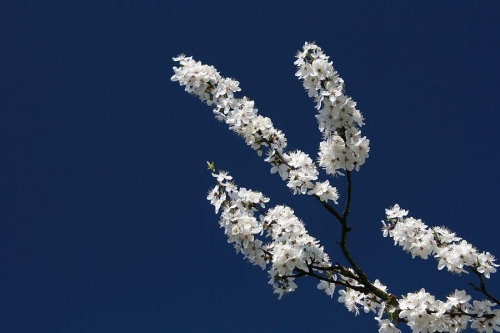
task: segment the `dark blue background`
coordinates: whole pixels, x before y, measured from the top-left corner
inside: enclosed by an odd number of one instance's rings
[[[430,225],[446,225],[480,249],[500,255],[498,239],[498,131],[500,96],[500,5],[494,1],[175,1],[4,1],[0,7],[0,332],[255,332],[320,330],[328,332],[377,332],[373,314],[354,316],[317,289],[313,280],[299,280],[299,290],[279,301],[272,292],[266,273],[235,256],[205,198],[214,183],[206,167],[206,160],[215,161],[217,167],[230,171],[239,185],[259,190],[271,198],[270,205],[289,204],[305,222],[311,234],[320,239],[334,261],[344,262],[335,242],[339,240],[339,226],[313,198],[292,196],[278,176],[269,174],[269,166],[213,116],[211,110],[170,80],[174,64],[171,58],[183,52],[217,68],[224,75],[241,81],[242,94],[254,99],[261,114],[272,118],[276,127],[286,132],[290,149],[302,149],[315,158],[319,140],[313,103],[295,77],[294,54],[307,41],[316,41],[331,58],[367,121],[362,133],[371,140],[370,158],[353,179],[350,245],[353,255],[372,280],[379,278],[397,296],[424,287],[442,299],[457,287],[473,293],[467,282],[476,282],[472,276],[458,277],[437,269],[436,260],[413,260],[380,234],[384,209],[398,203]],[[500,297],[498,276],[487,281],[492,293]],[[343,178],[332,181],[342,188]]]

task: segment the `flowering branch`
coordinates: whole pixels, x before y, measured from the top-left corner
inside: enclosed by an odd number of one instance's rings
[[[487,291],[483,277],[490,279],[490,274],[496,272],[495,257],[488,252],[479,252],[473,246],[444,227],[429,227],[419,219],[407,217],[408,212],[396,205],[386,211],[386,221],[382,221],[383,237],[392,237],[395,243],[415,257],[427,258],[433,255],[438,261],[438,268],[459,274],[471,271],[479,278],[479,287],[471,283],[472,288],[486,296],[487,300],[469,302],[472,297],[462,290],[456,290],[442,302],[422,289],[399,298],[387,291],[387,287],[377,279],[372,282],[351,256],[346,239],[352,227],[347,224],[352,196],[352,171],[359,171],[368,156],[369,140],[361,135],[363,116],[352,99],[345,94],[344,82],[320,47],[312,43],[305,43],[302,50],[296,53],[297,77],[303,81],[303,86],[316,103],[318,128],[323,135],[316,164],[306,153],[299,150],[287,152],[287,140],[283,132],[275,128],[270,118],[259,116],[253,101],[246,97],[236,98],[233,94],[241,90],[237,80],[222,77],[213,66],[208,66],[183,55],[173,59],[180,63],[171,79],[184,86],[187,92],[197,96],[212,108],[216,119],[224,122],[261,156],[263,147],[267,148],[265,161],[271,164],[271,173],[278,173],[293,194],[310,195],[320,202],[341,224],[340,249],[350,267],[332,263],[317,239],[308,234],[304,224],[289,206],[279,205],[265,210],[265,204],[271,200],[259,192],[238,187],[226,171],[216,171],[213,161],[207,165],[218,184],[209,191],[207,198],[221,216],[219,222],[230,242],[249,262],[268,270],[271,285],[279,298],[297,288],[295,280],[307,275],[319,281],[317,287],[331,297],[339,286],[339,302],[357,315],[361,307],[366,313],[374,311],[380,333],[394,333],[401,332],[395,325],[403,322],[415,332],[458,332],[470,327],[480,332],[500,331],[500,309],[493,309],[500,302]],[[331,176],[346,176],[347,185],[344,209],[340,214],[331,203],[338,204],[339,192],[328,181],[318,182],[318,166]],[[266,238],[272,241],[264,244]]]

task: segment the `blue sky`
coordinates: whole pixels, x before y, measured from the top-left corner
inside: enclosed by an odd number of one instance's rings
[[[429,225],[445,225],[480,249],[500,256],[497,216],[499,179],[497,134],[500,78],[500,26],[497,1],[308,1],[124,1],[118,2],[17,1],[0,4],[0,200],[0,332],[210,332],[299,331],[317,329],[324,331],[376,332],[372,314],[356,316],[316,289],[314,280],[299,280],[297,291],[278,301],[267,281],[267,273],[243,261],[226,241],[205,195],[214,182],[206,168],[207,159],[231,173],[239,185],[258,190],[271,198],[270,205],[289,204],[335,261],[345,263],[338,248],[340,227],[313,198],[292,195],[278,176],[269,174],[269,166],[221,123],[215,121],[209,108],[171,81],[173,57],[183,52],[240,81],[241,93],[255,100],[259,113],[272,118],[275,126],[286,133],[290,149],[300,149],[315,157],[320,138],[313,104],[294,75],[294,54],[307,41],[316,41],[330,57],[365,118],[363,133],[371,140],[370,156],[359,173],[354,173],[349,245],[354,257],[372,280],[378,278],[397,296],[424,288],[442,299],[458,287],[481,299],[468,285],[473,276],[456,276],[436,269],[436,260],[413,260],[380,234],[384,209],[398,203]],[[500,285],[494,274],[486,286],[499,298]],[[343,178],[330,180],[342,189]]]

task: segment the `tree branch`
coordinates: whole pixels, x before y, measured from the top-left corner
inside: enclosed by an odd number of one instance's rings
[[[473,289],[479,292],[480,292],[486,296],[492,301],[497,304],[500,304],[500,301],[498,300],[493,296],[487,292],[485,284],[481,273],[479,273],[476,269],[472,268],[471,269],[471,270],[478,278],[480,282],[480,287],[478,287],[472,283],[469,283],[469,285],[473,287]]]
[[[352,184],[351,179],[351,171],[347,171],[346,173],[347,183],[347,195],[345,207],[343,212],[342,216],[344,220],[348,220],[347,219],[349,213],[349,209],[351,201]]]

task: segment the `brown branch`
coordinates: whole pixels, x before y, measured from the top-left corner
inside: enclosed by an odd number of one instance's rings
[[[485,284],[481,273],[480,273],[474,268],[469,269],[477,276],[480,282],[480,287],[478,287],[472,283],[469,283],[469,285],[473,287],[473,289],[483,294],[489,299],[495,303],[500,305],[500,301],[498,300],[493,296],[487,292]]]
[[[346,172],[347,184],[347,195],[345,207],[343,212],[342,216],[344,220],[347,220],[347,216],[348,217],[351,200],[352,187],[351,176],[351,172],[349,171]]]
[[[335,216],[335,217],[341,224],[343,218],[333,207],[324,201],[323,202],[317,194],[311,195],[316,199],[323,205],[325,209]]]

